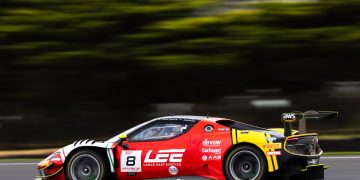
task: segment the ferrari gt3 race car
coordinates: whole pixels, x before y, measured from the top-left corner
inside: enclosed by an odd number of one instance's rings
[[[106,141],[83,140],[77,141],[58,150],[39,163],[37,167],[40,174],[36,179],[70,179],[75,180],[138,179],[179,179],[254,180],[270,178],[275,174],[287,180],[295,175],[304,174],[301,179],[323,179],[326,166],[318,163],[322,152],[318,143],[317,133],[306,133],[304,127],[306,119],[329,117],[338,113],[328,112],[322,112],[308,111],[304,113],[299,112],[282,114],[283,128],[266,129],[224,118],[220,118],[200,116],[169,116],[157,118],[138,125]],[[299,131],[292,130],[291,124],[299,121]]]

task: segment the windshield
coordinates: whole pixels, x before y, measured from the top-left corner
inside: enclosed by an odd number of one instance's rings
[[[106,141],[106,143],[111,143],[116,142],[120,140],[120,134],[125,134],[127,135],[131,133],[139,128],[144,126],[156,120],[154,119],[155,120],[151,120],[140,124],[136,126],[121,133],[117,135]]]
[[[145,129],[141,131],[141,132],[130,138],[128,139],[131,141],[139,141],[154,140],[158,140],[169,139],[177,136],[181,134],[187,129],[188,125],[186,124],[158,124]]]

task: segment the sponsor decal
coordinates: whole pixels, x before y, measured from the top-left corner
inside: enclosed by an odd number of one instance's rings
[[[203,155],[202,158],[203,161],[207,161],[208,158],[207,155]]]
[[[281,151],[269,151],[265,154],[268,156],[277,155],[275,156],[281,155]]]
[[[164,118],[159,120],[170,121],[183,121],[192,122],[196,122],[196,120],[184,118]]]
[[[202,153],[210,153],[217,154],[221,154],[221,149],[207,148],[202,148]]]
[[[210,156],[209,155],[208,160],[221,160],[222,156],[220,155],[212,155],[214,156]]]
[[[263,148],[277,149],[281,149],[282,145],[281,143],[270,143],[268,144],[263,144]]]
[[[265,137],[265,138],[268,142],[273,143],[275,141],[276,141],[277,138],[273,137]]]
[[[218,128],[218,132],[219,131],[229,132],[230,130],[230,128]]]
[[[123,150],[121,154],[120,162],[121,168],[121,172],[141,172],[141,157],[142,151],[140,150]]]
[[[289,113],[286,113],[282,114],[282,121],[289,122],[293,122],[297,120],[297,115],[298,116],[299,116],[298,118],[303,118],[303,115],[299,114]]]
[[[136,172],[128,172],[127,175],[130,176],[136,176]]]
[[[288,114],[284,113],[283,115],[283,119],[296,119],[296,118],[295,114],[289,113],[291,114]]]
[[[185,151],[185,149],[170,149],[166,150],[159,150],[154,157],[152,154],[153,150],[149,150],[146,154],[144,162],[144,166],[181,166],[181,165],[183,154]]]
[[[220,146],[222,141],[220,140],[211,140],[205,139],[202,141],[202,145],[205,146]]]
[[[177,175],[178,174],[178,170],[177,167],[173,166],[170,166],[169,169],[168,169],[170,174],[173,175]]]

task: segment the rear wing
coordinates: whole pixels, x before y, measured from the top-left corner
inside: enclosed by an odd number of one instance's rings
[[[311,111],[302,112],[298,111],[290,112],[292,113],[284,113],[282,114],[281,119],[284,123],[284,136],[288,136],[292,135],[292,123],[297,122],[299,122],[299,134],[305,134],[307,130],[306,125],[306,121],[312,119],[312,120],[317,119],[330,119],[338,116],[338,112],[334,111],[315,111],[311,110]]]

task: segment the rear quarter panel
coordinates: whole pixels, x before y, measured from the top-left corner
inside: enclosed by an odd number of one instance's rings
[[[275,137],[272,137],[270,133],[268,133],[265,131],[253,131],[241,130],[233,129],[232,128],[231,133],[232,144],[237,145],[235,144],[247,143],[252,144],[258,147],[264,154],[266,158],[268,165],[268,172],[273,172],[279,169],[279,166],[278,157],[282,154],[278,155],[266,155],[270,152],[274,152],[276,151],[281,153],[282,146],[282,142],[274,142],[271,140]]]

